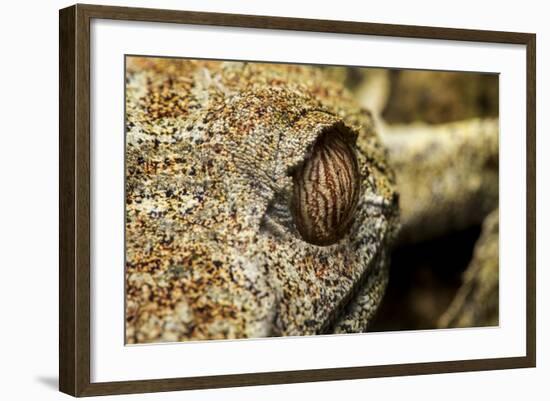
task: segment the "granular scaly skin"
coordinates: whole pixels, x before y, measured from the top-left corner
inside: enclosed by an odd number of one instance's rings
[[[393,176],[374,130],[370,114],[356,105],[341,85],[329,79],[323,69],[290,65],[254,64],[129,57],[127,61],[126,118],[126,342],[133,343],[316,334],[329,331],[342,332],[364,330],[383,293],[387,276],[386,255],[397,225],[397,198],[394,191]],[[356,136],[361,179],[361,194],[351,228],[335,244],[323,247],[310,244],[301,238],[294,225],[289,205],[292,189],[292,172],[304,163],[321,134],[336,130],[344,133],[353,141]]]

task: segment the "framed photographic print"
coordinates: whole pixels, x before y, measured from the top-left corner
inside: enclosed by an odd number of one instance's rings
[[[535,34],[83,5],[60,10],[60,391],[76,396],[147,392],[528,367],[535,367]]]

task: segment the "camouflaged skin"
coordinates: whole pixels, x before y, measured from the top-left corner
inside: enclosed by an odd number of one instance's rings
[[[392,171],[387,165],[385,151],[379,142],[369,113],[358,106],[341,84],[331,79],[324,69],[305,66],[127,57],[126,78],[126,343],[133,343],[236,338],[364,331],[380,301],[387,279],[387,253],[397,229],[397,204]],[[289,206],[292,189],[292,172],[304,162],[321,133],[336,129],[357,140],[357,153],[361,175],[361,195],[352,227],[336,244],[323,247],[312,245],[302,240],[294,226]]]

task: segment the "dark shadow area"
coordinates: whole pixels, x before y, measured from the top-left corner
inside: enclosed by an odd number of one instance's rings
[[[413,245],[403,246],[395,249],[392,253],[389,282],[386,294],[375,319],[368,331],[389,331],[431,329],[437,328],[437,321],[449,305],[462,282],[462,274],[470,262],[475,244],[480,234],[481,226],[477,226],[429,241]]]

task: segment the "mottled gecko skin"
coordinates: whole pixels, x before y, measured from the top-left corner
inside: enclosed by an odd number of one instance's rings
[[[387,255],[397,228],[397,201],[391,169],[387,165],[385,151],[376,136],[370,114],[358,106],[342,86],[330,80],[322,69],[289,65],[255,64],[127,57],[126,124],[126,342],[132,343],[237,338],[364,331],[378,305],[387,281]],[[295,227],[289,205],[293,187],[292,173],[304,163],[320,135],[335,129],[357,143],[356,149],[361,178],[361,192],[353,223],[339,241],[329,246],[315,246],[303,240]]]

